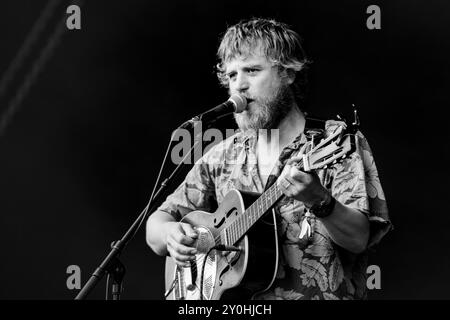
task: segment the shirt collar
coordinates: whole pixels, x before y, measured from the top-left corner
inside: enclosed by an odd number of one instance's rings
[[[245,131],[239,131],[241,134],[241,142],[247,147],[249,147],[257,142],[257,132],[254,130],[247,130]],[[289,145],[285,147],[285,149],[289,149],[296,150],[297,149],[307,141],[305,134],[301,133],[296,136],[296,137]]]

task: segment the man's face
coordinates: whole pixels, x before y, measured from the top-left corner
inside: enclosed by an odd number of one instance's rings
[[[234,115],[239,128],[243,130],[252,129],[256,130],[276,128],[280,122],[293,107],[294,101],[292,93],[289,87],[293,80],[288,77],[285,70],[280,73],[278,67],[269,62],[266,57],[260,54],[251,54],[253,55],[239,56],[232,59],[225,64],[225,72],[227,76],[229,85],[229,94],[240,94],[246,97],[248,101],[247,111]]]

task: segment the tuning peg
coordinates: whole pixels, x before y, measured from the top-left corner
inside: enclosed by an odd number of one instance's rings
[[[337,119],[345,123],[346,123],[346,120],[342,118],[338,113],[336,116]]]
[[[314,140],[315,134],[316,133],[312,133],[311,136],[311,149],[315,148]]]
[[[359,117],[358,115],[356,106],[353,103],[352,105],[354,109],[353,112],[354,110],[354,123],[353,121],[352,125],[357,128],[360,126],[360,122]]]

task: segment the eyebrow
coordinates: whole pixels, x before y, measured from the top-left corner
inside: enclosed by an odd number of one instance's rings
[[[254,63],[256,64],[252,64],[242,67],[243,70],[254,69],[261,69],[263,68],[262,64],[258,63]],[[232,70],[230,71],[225,73],[226,77],[227,76],[237,71],[233,70]]]

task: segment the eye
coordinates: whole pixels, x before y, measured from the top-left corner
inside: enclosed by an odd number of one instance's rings
[[[236,78],[236,73],[234,72],[230,72],[232,73],[227,74],[227,78],[232,81],[233,80]]]
[[[248,74],[251,75],[255,75],[259,70],[255,68],[249,68],[247,71]]]

